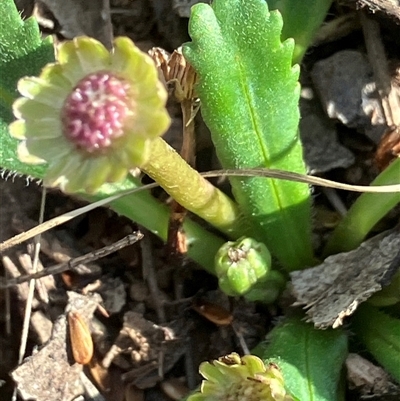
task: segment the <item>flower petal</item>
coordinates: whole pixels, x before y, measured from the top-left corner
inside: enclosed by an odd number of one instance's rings
[[[60,64],[52,63],[45,66],[42,71],[40,75],[42,79],[50,82],[54,85],[58,86],[65,89],[68,92],[73,89],[70,81],[63,75],[63,68]]]
[[[60,123],[60,119],[55,116],[53,117],[44,118],[37,120],[29,120],[25,121],[25,131],[24,135],[25,139],[40,139],[62,138],[62,128]]]
[[[61,127],[60,120],[56,118],[45,118],[35,121],[30,121],[18,120],[11,123],[9,127],[11,136],[17,139],[44,139],[57,138],[61,136]]]
[[[140,51],[133,43],[130,39],[123,37],[115,38],[115,46],[111,61],[111,68],[115,71],[122,73],[125,77],[129,77],[130,79],[138,84],[142,84],[147,85],[150,81],[154,85],[158,80],[158,74],[153,59],[148,55]]]
[[[47,186],[54,187],[59,186],[62,191],[65,191],[65,188],[68,184],[70,175],[75,169],[79,164],[81,160],[80,156],[76,154],[71,154],[69,158],[61,158],[56,160],[52,160],[51,164],[44,179],[44,184]]]
[[[35,101],[50,106],[57,108],[61,108],[68,93],[66,92],[65,88],[52,84],[45,80],[41,78],[35,77],[25,77],[20,79],[18,83],[18,89],[20,93],[24,96],[29,99],[35,99]]]
[[[208,397],[207,399],[218,400],[222,399],[220,397],[224,395],[225,389],[219,382],[213,383],[215,382],[207,381],[203,381],[201,385],[201,391],[204,395]],[[191,399],[188,400],[192,401]]]
[[[132,167],[135,166],[139,167],[148,160],[150,155],[150,151],[151,141],[142,137],[136,135],[127,141],[125,149],[122,151],[125,153],[125,157],[129,160]]]
[[[217,401],[217,399],[215,397],[211,398],[206,395],[205,395],[201,393],[196,393],[190,396],[190,401]]]
[[[61,137],[56,139],[52,138],[48,139],[40,139],[34,138],[32,139],[28,138],[26,142],[26,146],[29,151],[35,156],[41,158],[45,160],[62,159],[74,152],[74,149]]]
[[[121,181],[126,178],[127,174],[128,175],[130,163],[123,160],[119,160],[112,163],[112,159],[109,159],[109,163],[113,166],[113,169],[111,169],[107,177],[107,182],[116,182]]]
[[[38,157],[37,157],[30,153],[26,146],[26,142],[25,141],[18,143],[18,146],[17,151],[19,160],[23,162],[23,163],[32,164],[44,164],[46,161]]]
[[[47,105],[30,99],[24,98],[18,98],[14,103],[13,108],[14,114],[17,118],[32,119],[38,119],[45,118],[49,116],[54,115],[58,116],[60,112],[58,108],[53,105]]]
[[[144,136],[152,138],[158,137],[160,132],[166,132],[171,123],[169,115],[164,112],[159,112],[156,107],[152,110],[142,107],[140,107],[138,111],[138,117],[136,121],[135,128],[136,132],[140,133]]]
[[[25,135],[26,133],[26,126],[25,121],[21,120],[16,120],[9,125],[9,131],[12,137],[22,140],[26,139]]]
[[[202,376],[206,379],[212,382],[217,383],[224,382],[225,380],[224,374],[220,372],[217,367],[212,364],[208,362],[204,362],[200,364],[199,371]]]
[[[71,41],[65,42],[60,46],[58,54],[58,61],[63,67],[63,72],[73,85],[89,74],[98,71],[110,68],[110,55],[106,48],[101,43],[94,39],[85,37],[78,37]]]
[[[114,166],[106,161],[104,156],[100,158],[95,158],[97,159],[89,162],[87,166],[87,177],[85,185],[86,190],[90,193],[94,192],[105,182],[109,182],[108,177],[109,179],[110,172],[113,170]]]
[[[249,372],[249,374],[254,375],[260,373],[265,372],[266,368],[264,363],[259,357],[252,355],[246,355],[242,357],[242,361],[246,366]]]

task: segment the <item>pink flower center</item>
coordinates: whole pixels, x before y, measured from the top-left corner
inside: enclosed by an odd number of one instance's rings
[[[75,144],[77,148],[84,150],[90,153],[103,150],[111,145],[114,139],[121,137],[124,133],[124,122],[127,116],[133,111],[128,108],[129,90],[130,86],[128,82],[108,72],[98,72],[87,76],[80,81],[67,98],[63,106],[62,115],[62,120],[64,135]]]

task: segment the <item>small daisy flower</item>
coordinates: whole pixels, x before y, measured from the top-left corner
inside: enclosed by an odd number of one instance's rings
[[[56,63],[47,65],[39,77],[25,77],[18,82],[18,89],[22,96],[14,104],[14,114],[18,119],[10,125],[11,136],[23,141],[18,146],[19,159],[26,163],[47,163],[48,167],[44,182],[48,186],[59,186],[64,192],[75,192],[81,189],[92,194],[105,182],[116,182],[125,178],[130,170],[147,162],[152,141],[163,134],[171,123],[165,107],[167,96],[166,89],[159,80],[157,70],[152,59],[136,47],[130,39],[122,37],[115,39],[113,52],[109,52],[102,44],[92,38],[80,37],[60,45]]]
[[[189,396],[188,401],[288,401],[293,401],[293,398],[286,392],[282,375],[278,367],[274,364],[265,365],[261,359],[252,355],[248,355],[241,357],[237,353],[233,353],[210,363],[206,362],[202,363],[199,370],[201,374],[206,380],[202,380],[201,391]]]

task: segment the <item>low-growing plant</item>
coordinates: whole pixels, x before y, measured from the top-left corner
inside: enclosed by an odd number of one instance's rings
[[[0,95],[0,167],[12,173],[23,174],[91,201],[122,193],[121,197],[109,203],[111,208],[144,226],[165,240],[167,236],[169,209],[146,191],[140,191],[141,181],[129,174],[136,166],[150,176],[180,204],[215,227],[222,235],[216,235],[186,217],[184,228],[188,243],[188,255],[211,273],[217,275],[222,289],[230,296],[244,296],[251,300],[273,303],[283,288],[289,272],[313,266],[318,262],[312,247],[312,201],[308,184],[260,176],[229,176],[233,197],[226,195],[185,162],[162,138],[170,122],[165,106],[168,92],[158,78],[158,72],[152,59],[126,38],[116,38],[113,52],[108,52],[102,44],[91,38],[78,38],[60,45],[55,62],[51,39],[41,40],[36,22],[32,19],[22,22],[11,0],[0,2]],[[298,131],[299,115],[299,62],[312,39],[313,34],[325,17],[332,1],[309,1],[215,0],[211,6],[202,3],[193,7],[189,29],[192,41],[183,45],[183,54],[195,69],[198,79],[195,89],[201,103],[201,113],[211,133],[219,160],[224,169],[276,169],[301,174],[306,173]],[[245,398],[251,400],[341,400],[343,395],[340,379],[342,366],[347,354],[347,333],[341,329],[318,331],[298,318],[287,318],[271,332],[268,344],[262,344],[253,351],[262,361],[250,356],[248,366],[237,356],[201,368],[202,374],[213,384],[204,384],[205,392],[193,396],[193,400],[220,400],[212,391],[232,379],[244,378],[247,388],[259,388],[266,398]],[[325,255],[356,248],[376,223],[400,201],[400,193],[362,194],[334,232],[325,249]],[[356,319],[355,329],[375,357],[396,379],[400,379],[394,363],[399,360],[398,336],[393,334],[400,322],[367,305]],[[396,160],[371,184],[376,185],[398,184],[400,160]],[[249,383],[246,369],[262,369]],[[359,324],[368,315],[369,325]],[[375,341],[376,324],[380,329]],[[225,245],[225,237],[233,241]],[[263,362],[271,365],[260,368]]]

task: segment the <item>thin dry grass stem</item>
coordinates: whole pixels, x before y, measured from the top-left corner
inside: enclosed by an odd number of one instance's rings
[[[43,281],[37,279],[36,275],[40,276],[44,268],[39,259],[36,269],[34,267],[32,257],[32,250],[28,253],[24,253],[18,256],[19,263],[24,271],[26,272],[30,280],[35,279],[35,289],[37,293],[37,299],[41,302],[45,304],[49,304],[49,297],[47,287]],[[26,302],[29,296],[29,283],[28,285],[28,289],[23,300]],[[38,305],[32,304],[33,309]],[[19,274],[13,277],[18,277],[21,275]],[[40,248],[42,248],[42,244],[40,242]],[[33,248],[33,252],[36,250]],[[54,281],[53,284],[53,289],[54,287]],[[49,289],[51,286],[49,284]]]
[[[6,272],[7,277],[7,281],[4,280],[4,286],[0,287],[5,289],[13,287],[11,285],[6,285],[6,283],[11,283],[21,274],[19,268],[14,263],[7,255],[2,258],[2,263]],[[30,273],[25,276],[26,280],[15,288],[16,292],[15,292],[17,299],[21,302],[26,302],[28,296],[29,290],[29,286],[27,282],[31,279]],[[26,267],[21,263],[21,257],[18,257],[21,264],[22,268]]]
[[[89,397],[90,401],[106,401],[106,398],[104,398],[96,387],[90,380],[83,371],[82,373],[81,371],[80,378],[82,383],[85,388],[86,395]]]
[[[243,335],[243,329],[239,328],[241,327],[236,327],[236,326],[235,322],[232,322],[232,325],[231,325],[234,332],[238,339],[240,345],[242,349],[244,355],[250,355],[251,353],[249,347],[248,347]]]
[[[196,388],[197,384],[197,367],[194,359],[194,347],[192,338],[189,335],[185,342],[185,356],[184,358],[185,376],[188,388],[192,390]]]
[[[312,46],[315,47],[332,42],[336,41],[347,36],[360,28],[360,22],[358,16],[356,12],[352,12],[341,15],[334,19],[324,23],[319,29],[314,37]]]
[[[394,126],[399,127],[400,125],[400,101],[397,90],[393,84],[391,75],[389,71],[389,66],[381,37],[379,23],[375,20],[368,16],[365,12],[360,12],[360,18],[362,27],[369,61],[372,67],[376,81],[377,86],[380,96],[383,109],[387,124],[390,127]]]
[[[400,184],[373,186],[351,185],[338,182],[314,176],[274,169],[255,168],[253,169],[237,169],[217,170],[201,173],[202,176],[207,178],[216,177],[234,176],[251,177],[264,177],[298,182],[321,187],[332,188],[363,193],[396,193],[400,192]]]
[[[153,251],[151,243],[151,237],[147,234],[141,243],[140,243],[142,255],[142,265],[143,277],[147,283],[157,315],[159,325],[167,321],[164,308],[164,304],[160,296],[154,264]]]
[[[273,169],[245,169],[237,170],[233,169],[231,170],[214,170],[200,174],[207,178],[215,177],[236,176],[255,176],[288,180],[322,187],[333,188],[355,192],[368,193],[400,193],[400,184],[375,186],[366,186],[345,184],[313,176]],[[0,244],[0,253],[37,235],[71,220],[85,213],[97,208],[108,204],[115,200],[127,195],[144,190],[148,190],[157,187],[158,183],[153,183],[137,188],[106,198],[83,207],[56,217],[25,232],[17,235],[1,243]]]
[[[29,289],[28,296],[26,301],[24,317],[21,336],[21,340],[18,359],[18,364],[22,364],[26,350],[32,311],[32,304],[34,296],[35,284],[35,279],[31,279],[29,283]],[[33,273],[37,272],[37,269],[39,260],[40,246],[40,242],[41,234],[37,234],[34,239],[34,251],[32,265],[33,263]],[[43,224],[46,199],[46,188],[43,187],[40,207],[39,218],[39,224]],[[15,386],[12,398],[15,401],[17,397],[17,389]]]
[[[14,277],[4,282],[0,281],[0,289],[7,288],[21,284],[33,279],[38,279],[50,275],[59,274],[67,270],[72,270],[82,264],[88,264],[119,250],[125,247],[133,244],[142,238],[144,236],[139,232],[134,232],[134,233],[126,236],[120,240],[110,245],[104,247],[97,250],[75,258],[73,258],[63,263],[57,264],[35,273],[21,276],[14,275]],[[11,260],[5,256],[2,263],[7,264],[7,270],[17,271],[16,267],[13,267]]]
[[[11,335],[11,307],[10,290],[8,287],[5,292],[5,331],[6,337],[10,337]],[[5,279],[8,280],[9,274],[6,268],[5,270]]]
[[[0,253],[37,235],[67,222],[79,216],[97,208],[108,204],[124,196],[141,190],[150,189],[159,186],[156,184],[150,184],[143,187],[134,189],[115,195],[109,197],[74,210],[61,215],[47,221],[29,230],[15,236],[6,241],[0,243]]]
[[[187,161],[190,166],[195,166],[195,160],[196,156],[195,154],[196,144],[195,133],[194,116],[195,104],[192,99],[188,100],[182,100],[181,106],[183,117],[183,142],[181,150],[181,156]]]
[[[333,207],[341,216],[345,216],[347,213],[347,209],[344,203],[340,197],[339,196],[336,190],[331,188],[323,188],[322,191]]]
[[[161,48],[155,47],[148,52],[154,60],[159,72],[160,79],[165,85],[169,93],[181,106],[183,126],[183,138],[180,155],[191,167],[195,168],[196,160],[196,143],[194,119],[199,109],[199,100],[195,92],[195,86],[197,79],[197,75],[195,71],[182,54],[182,50],[180,47],[171,54]],[[166,254],[178,261],[182,261],[183,257],[187,252],[186,238],[182,226],[187,213],[187,210],[177,202],[174,199],[170,207],[171,211],[167,237]]]

